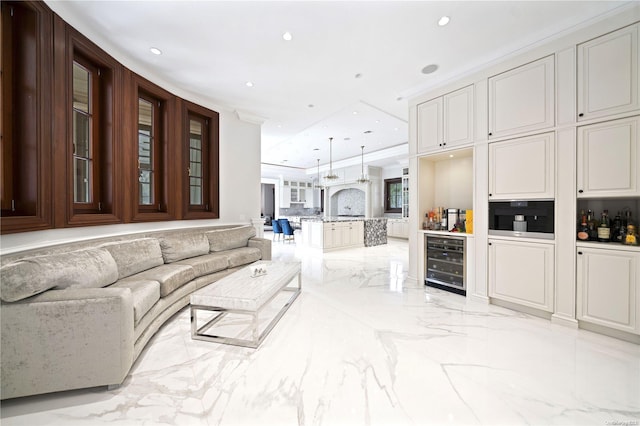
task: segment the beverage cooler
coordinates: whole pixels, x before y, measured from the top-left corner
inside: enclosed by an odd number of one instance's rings
[[[465,256],[466,238],[462,237],[437,236],[433,235],[425,235],[425,285],[463,295],[466,295],[466,285]]]

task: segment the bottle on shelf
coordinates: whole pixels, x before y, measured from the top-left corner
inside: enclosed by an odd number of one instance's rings
[[[622,236],[623,232],[622,225],[622,221],[620,212],[618,212],[614,218],[611,229],[611,241],[616,242],[622,242]]]
[[[598,223],[596,219],[594,218],[594,214],[592,210],[590,208],[587,213],[587,224],[588,228],[589,240],[597,241],[597,233]]]
[[[589,229],[587,223],[587,218],[586,214],[583,214],[581,218],[577,236],[578,239],[584,241],[589,240]]]
[[[639,244],[639,240],[636,228],[633,224],[628,224],[626,234],[625,233],[623,244],[628,245],[634,246],[638,246]]]
[[[597,229],[597,240],[600,242],[611,242],[611,230],[610,223],[608,215],[608,210],[604,210],[601,216],[600,224]]]

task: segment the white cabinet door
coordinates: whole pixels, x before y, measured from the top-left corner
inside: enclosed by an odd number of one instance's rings
[[[473,142],[473,107],[474,103],[473,92],[473,86],[469,86],[448,94],[443,97],[444,116],[443,119],[443,147],[450,147],[467,143]]]
[[[640,275],[639,267],[640,263],[640,253],[636,252],[593,248],[577,247],[577,319],[633,333],[640,334],[640,326],[637,317],[640,303],[638,294]]]
[[[489,200],[536,199],[545,199],[554,198],[555,188],[555,152],[554,133],[546,133],[540,135],[492,143],[489,144]]]
[[[495,138],[552,127],[554,123],[554,56],[552,55],[489,78],[489,138]]]
[[[640,90],[639,85],[639,62],[640,52],[638,39],[639,25],[635,24],[589,41],[578,46],[578,120],[590,119],[639,109]]]
[[[474,104],[473,93],[473,85],[464,88],[418,105],[417,109],[418,153],[434,151],[473,142],[473,108]]]
[[[417,150],[419,153],[433,151],[441,148],[443,140],[442,133],[442,97],[417,105],[417,141],[418,145]]]
[[[578,128],[577,165],[577,198],[602,197],[640,196],[640,176],[638,169],[640,162],[640,137],[638,131],[640,124],[640,116],[630,118],[610,121]]]
[[[323,242],[323,249],[330,249],[336,246],[336,238],[334,238],[335,230],[335,226],[331,223],[324,223]]]
[[[489,239],[489,292],[490,297],[546,311],[553,312],[555,272],[554,261],[554,244],[548,244]]]
[[[291,195],[291,187],[289,182],[288,181],[281,187],[280,196],[280,207],[283,208],[289,208],[290,206],[292,193]]]

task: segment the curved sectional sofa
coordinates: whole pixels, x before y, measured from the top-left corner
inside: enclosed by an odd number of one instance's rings
[[[64,244],[2,256],[0,274],[1,323],[0,384],[1,399],[98,386],[116,386],[121,384],[145,346],[165,321],[189,303],[189,296],[195,290],[210,284],[254,261],[271,259],[271,240],[255,237],[257,231],[251,226],[214,227],[161,231]]]

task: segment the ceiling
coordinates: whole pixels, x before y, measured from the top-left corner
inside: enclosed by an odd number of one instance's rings
[[[596,19],[630,2],[602,1],[407,1],[306,1],[284,2],[262,1],[92,1],[46,1],[56,13],[132,70],[168,88],[176,88],[180,96],[236,112],[240,118],[262,122],[262,162],[270,165],[265,169],[306,170],[315,172],[318,158],[324,171],[329,161],[329,137],[333,138],[333,161],[342,164],[360,164],[363,144],[366,163],[381,166],[406,163],[408,151],[408,98],[478,69],[482,66],[587,21]],[[423,74],[421,70],[430,63],[439,67],[433,74]],[[439,17],[450,16],[450,24],[438,26]],[[150,47],[161,49],[162,55],[151,54]],[[282,38],[285,31],[291,34],[290,42]]]

